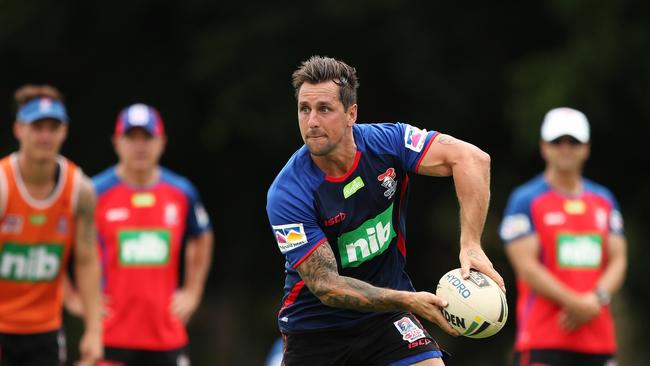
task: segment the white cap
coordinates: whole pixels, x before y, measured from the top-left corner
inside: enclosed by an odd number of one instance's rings
[[[548,142],[565,135],[573,137],[583,143],[589,142],[590,138],[590,127],[586,116],[580,111],[570,108],[563,107],[550,110],[545,116],[541,129],[541,134],[542,140]]]

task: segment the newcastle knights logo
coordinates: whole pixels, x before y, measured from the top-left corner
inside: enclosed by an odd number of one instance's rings
[[[382,187],[386,188],[386,191],[384,192],[384,196],[391,200],[396,190],[397,186],[396,176],[394,168],[390,167],[384,173],[380,174],[377,178],[381,183]]]

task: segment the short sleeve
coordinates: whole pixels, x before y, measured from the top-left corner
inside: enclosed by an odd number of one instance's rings
[[[187,233],[188,237],[195,237],[200,235],[210,228],[211,224],[209,216],[206,211],[201,200],[199,193],[193,185],[189,184],[186,192],[189,203],[186,221]]]
[[[312,203],[309,198],[299,194],[299,189],[289,190],[272,187],[267,198],[267,213],[272,232],[279,249],[291,266],[295,268],[303,261],[321,244],[326,241],[326,237],[318,223]]]
[[[516,190],[510,197],[504,213],[504,217],[501,223],[499,231],[500,236],[504,243],[506,244],[516,239],[533,233],[534,230],[531,217],[531,212],[530,210],[531,202],[530,198],[523,194],[522,190]]]
[[[609,190],[604,190],[606,191],[606,195],[611,205],[611,210],[609,220],[609,230],[611,234],[624,235],[624,223],[621,211],[618,202],[614,196]]]
[[[367,127],[369,130],[366,136],[366,142],[374,151],[383,151],[391,154],[397,157],[405,170],[416,173],[422,159],[432,142],[439,133],[435,131],[429,131],[407,124],[406,123],[382,123],[372,124]]]
[[[584,180],[585,184],[590,191],[602,198],[607,202],[610,207],[608,221],[608,228],[610,234],[624,235],[624,226],[622,214],[617,200],[609,189],[604,186],[595,183],[589,180]]]

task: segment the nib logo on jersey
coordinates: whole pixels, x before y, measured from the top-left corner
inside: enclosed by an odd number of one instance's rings
[[[168,263],[170,250],[170,232],[167,230],[125,230],[119,232],[119,256],[121,265],[134,266],[149,266],[164,265]]]
[[[392,219],[393,203],[386,210],[375,217],[366,221],[354,230],[343,234],[338,239],[338,246],[341,259],[342,268],[357,267],[363,263],[381,254],[388,248],[391,241],[396,235],[392,223]]]
[[[304,231],[303,223],[296,223],[294,224],[276,225],[272,225],[272,229],[280,250],[283,254],[291,250],[301,246],[308,242],[307,237]]]
[[[61,266],[63,249],[63,245],[57,244],[26,244],[12,243],[6,242],[2,247],[0,254],[0,279],[19,281],[50,281],[57,277]]]
[[[568,234],[563,233],[557,236],[557,261],[560,267],[567,268],[598,268],[601,264],[603,253],[603,245],[601,236],[597,234],[584,235]]]

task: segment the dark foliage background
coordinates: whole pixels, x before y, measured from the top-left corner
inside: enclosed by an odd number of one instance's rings
[[[51,83],[64,91],[72,120],[70,134],[63,151],[91,176],[116,161],[109,141],[118,111],[130,103],[143,102],[157,106],[165,120],[170,142],[162,164],[190,178],[201,191],[216,231],[216,248],[205,300],[189,326],[192,358],[195,365],[260,365],[277,334],[275,318],[282,294],[283,261],[270,232],[264,210],[267,187],[293,151],[301,145],[290,75],[301,61],[316,53],[341,58],[357,68],[361,83],[359,94],[360,121],[401,121],[448,133],[476,144],[492,155],[492,204],[484,236],[484,247],[508,282],[512,317],[502,333],[488,340],[450,339],[429,323],[429,328],[460,365],[507,365],[514,333],[514,280],[497,235],[497,228],[509,191],[544,168],[536,147],[543,113],[556,106],[571,106],[587,113],[593,128],[593,152],[585,175],[612,188],[620,201],[626,221],[630,263],[628,281],[614,303],[620,341],[621,365],[645,365],[650,359],[642,337],[650,295],[642,266],[649,252],[643,239],[649,235],[644,206],[650,202],[650,188],[643,176],[648,167],[650,51],[650,3],[638,0],[612,1],[598,0],[466,2],[367,0],[363,1],[246,2],[117,0],[106,2],[63,0],[0,0],[0,102],[0,154],[6,155],[17,147],[11,131],[15,111],[11,103],[13,90],[24,83]],[[458,265],[457,207],[451,179],[414,178],[409,215],[408,267],[417,288],[433,291],[439,276]],[[70,352],[74,357],[80,321],[66,317]]]

